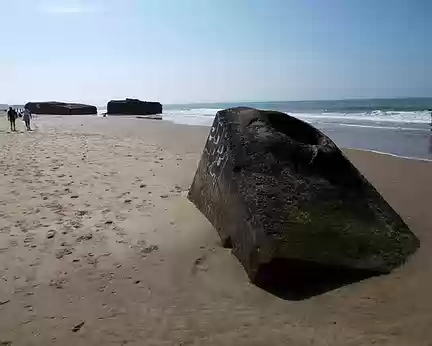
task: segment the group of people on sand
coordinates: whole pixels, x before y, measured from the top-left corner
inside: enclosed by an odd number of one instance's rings
[[[25,124],[27,131],[31,131],[30,121],[32,116],[31,117],[31,113],[26,107],[23,112],[18,113],[16,110],[11,107],[10,106],[7,112],[7,117],[10,124],[10,128],[12,132],[16,132],[16,119],[20,117],[22,117],[22,118],[25,123]]]

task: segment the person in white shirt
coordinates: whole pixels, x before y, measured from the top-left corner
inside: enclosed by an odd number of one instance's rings
[[[31,118],[31,114],[29,110],[26,108],[24,111],[23,118],[24,123],[25,121],[26,129],[29,131],[31,131],[30,122]]]

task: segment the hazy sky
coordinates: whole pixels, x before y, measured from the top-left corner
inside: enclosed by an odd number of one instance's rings
[[[200,101],[249,101],[315,99],[330,99],[367,97],[432,96],[432,1],[426,0],[104,0],[0,0],[0,41],[2,45],[0,56],[0,103],[21,103],[32,100],[80,101],[101,105],[110,99],[129,97],[173,103]]]

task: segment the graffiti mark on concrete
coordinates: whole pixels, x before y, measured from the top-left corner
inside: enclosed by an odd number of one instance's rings
[[[227,144],[227,133],[224,127],[220,122],[216,122],[212,127],[208,138],[208,142],[205,148],[204,153],[207,155],[208,161],[210,164],[208,168],[208,173],[212,178],[214,184],[216,184],[219,178],[228,159]]]

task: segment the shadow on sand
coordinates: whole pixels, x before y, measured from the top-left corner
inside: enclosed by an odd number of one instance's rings
[[[287,300],[304,300],[350,284],[383,274],[377,272],[322,265],[311,262],[281,259],[275,259],[270,263],[262,267],[259,271],[254,282],[257,286],[278,297]]]

